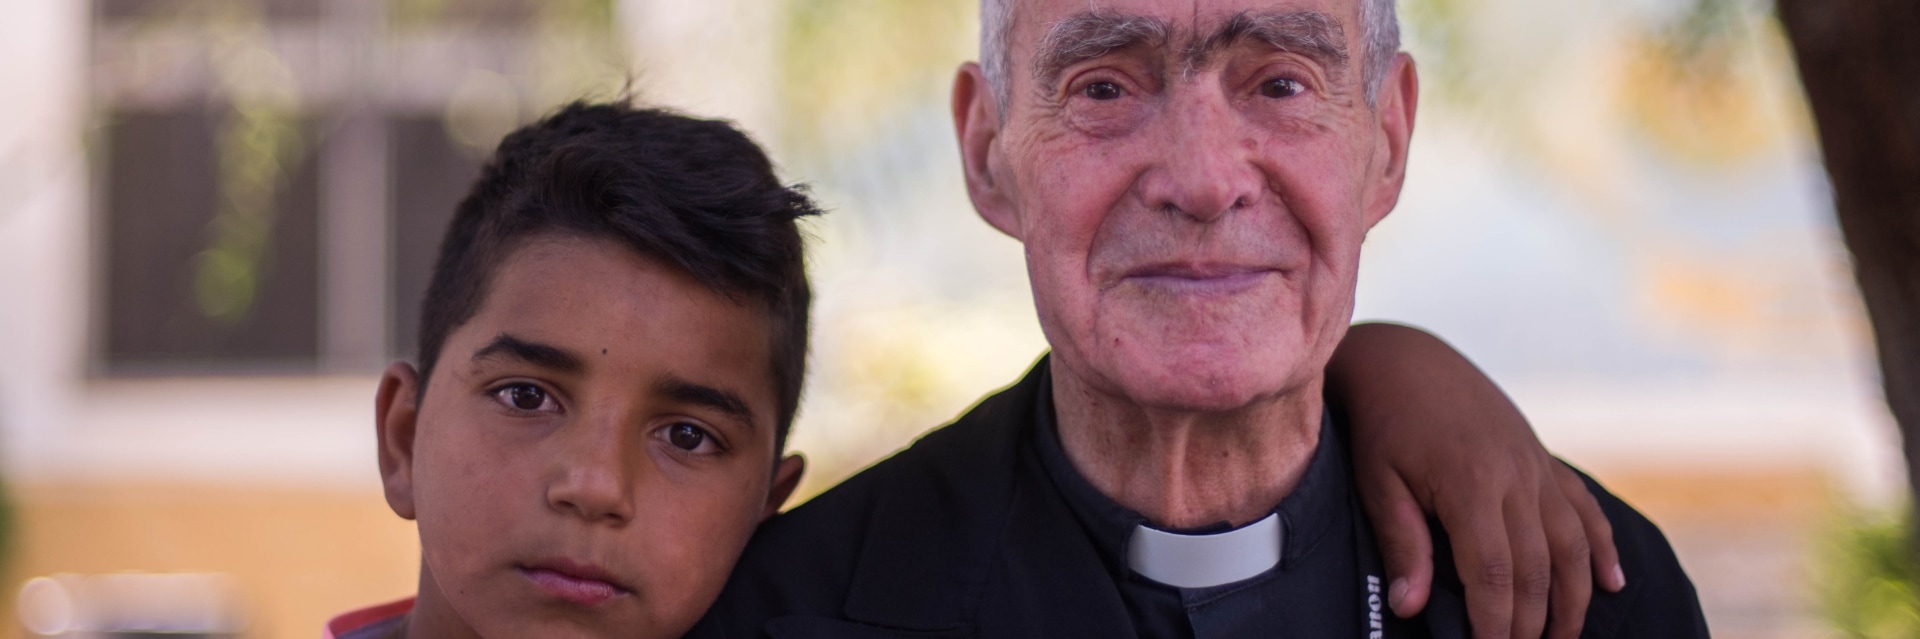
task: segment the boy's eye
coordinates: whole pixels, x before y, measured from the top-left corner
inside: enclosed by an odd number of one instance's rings
[[[691,452],[697,452],[710,441],[706,431],[695,425],[686,423],[679,423],[669,427],[666,434],[669,443],[677,448]]]
[[[497,398],[514,408],[526,411],[537,411],[548,405],[551,400],[546,391],[537,386],[530,384],[513,384],[499,389],[494,392]]]

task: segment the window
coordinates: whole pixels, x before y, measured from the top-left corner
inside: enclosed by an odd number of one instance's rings
[[[211,374],[377,370],[383,359],[411,354],[419,309],[441,233],[488,151],[506,131],[562,100],[608,91],[626,76],[611,27],[612,3],[521,0],[97,0],[93,20],[94,177],[99,265],[95,296],[95,369],[106,374]]]

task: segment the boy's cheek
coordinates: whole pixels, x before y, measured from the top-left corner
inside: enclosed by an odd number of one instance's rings
[[[539,489],[523,471],[519,461],[488,444],[482,429],[462,428],[457,419],[441,419],[432,424],[422,424],[416,446],[413,494],[418,528],[423,550],[423,559],[450,604],[462,611],[485,616],[488,600],[497,596],[512,560],[510,543],[538,520]]]
[[[583,521],[548,507],[542,466],[533,443],[516,440],[526,432],[495,423],[451,402],[428,408],[419,427],[415,451],[415,505],[426,563],[450,603],[488,636],[560,636],[582,627],[609,624],[619,636],[634,636],[637,628],[656,629],[676,637],[697,621],[716,598],[759,521],[771,484],[771,453],[741,456],[718,464],[686,465],[643,453],[628,458],[642,464],[632,475],[633,519],[618,526]],[[625,565],[607,567],[626,573],[637,591],[625,601],[528,626],[525,612],[544,607],[511,566],[526,555],[589,554],[589,548],[565,548],[564,544],[584,542],[600,552],[620,548],[599,558]]]
[[[758,523],[760,506],[764,503],[769,481],[765,478],[755,481],[749,480],[713,481],[686,486],[656,486],[654,490],[644,490],[638,523],[649,530],[646,540],[638,540],[632,551],[647,556],[643,588],[655,594],[654,606],[664,622],[662,629],[680,629],[660,636],[677,636],[695,623],[717,598]],[[652,518],[654,526],[645,525]]]
[[[678,636],[697,622],[718,595],[757,524],[771,479],[726,466],[708,468],[689,477],[655,465],[636,473],[634,518],[620,526],[591,523],[546,508],[538,475],[516,467],[518,460],[476,448],[487,439],[468,432],[456,438],[468,446],[438,446],[428,437],[420,462],[424,481],[417,487],[422,546],[432,550],[425,559],[450,602],[487,635],[489,627],[501,636],[564,636],[586,627],[605,625],[619,636]],[[524,612],[541,607],[511,568],[515,553],[565,554],[564,544],[586,539],[622,547],[606,557],[625,556],[618,569],[634,582],[635,595],[586,614],[564,616],[529,625]]]

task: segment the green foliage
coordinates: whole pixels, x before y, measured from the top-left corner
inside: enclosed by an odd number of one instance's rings
[[[236,3],[199,25],[212,45],[208,54],[230,103],[217,133],[219,201],[207,228],[208,245],[198,256],[194,283],[195,299],[202,316],[228,326],[242,322],[252,313],[260,284],[268,279],[269,255],[277,215],[275,203],[291,169],[304,158],[306,143],[295,123],[298,82],[273,47],[273,39],[260,7]]]
[[[790,0],[785,6],[778,64],[786,140],[795,148],[832,155],[869,141],[848,137],[877,134],[874,123],[927,104],[943,105],[958,61],[975,58],[976,6],[973,2],[902,2],[895,0]]]
[[[1896,513],[1856,514],[1849,516],[1829,534],[1827,546],[1821,556],[1820,605],[1828,621],[1841,636],[1853,639],[1920,639],[1920,599],[1916,598],[1916,565],[1913,547],[1913,518],[1909,510]]]
[[[16,513],[13,500],[4,480],[0,480],[0,574],[6,574],[13,564],[18,536],[17,529]]]
[[[1472,12],[1478,9],[1471,0],[1405,0],[1399,3],[1399,16],[1402,22],[1403,48],[1417,52],[1423,81],[1422,90],[1452,103],[1473,106],[1488,93],[1480,84],[1484,79],[1473,76],[1472,71],[1477,68],[1475,45],[1483,41],[1472,34],[1470,21]]]

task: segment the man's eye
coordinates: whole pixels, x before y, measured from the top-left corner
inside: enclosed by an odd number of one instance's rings
[[[690,452],[697,452],[709,442],[710,438],[706,431],[699,427],[688,423],[678,423],[669,427],[666,434],[668,442],[677,448]]]
[[[1089,84],[1083,90],[1083,94],[1088,98],[1102,101],[1118,99],[1124,93],[1117,83],[1102,81]]]
[[[1303,85],[1298,81],[1282,78],[1276,78],[1263,83],[1260,87],[1260,95],[1269,98],[1285,98],[1297,95],[1304,91]]]
[[[513,384],[494,391],[496,396],[511,407],[521,410],[530,411],[536,411],[547,405],[549,401],[548,393],[539,387],[529,384]]]

